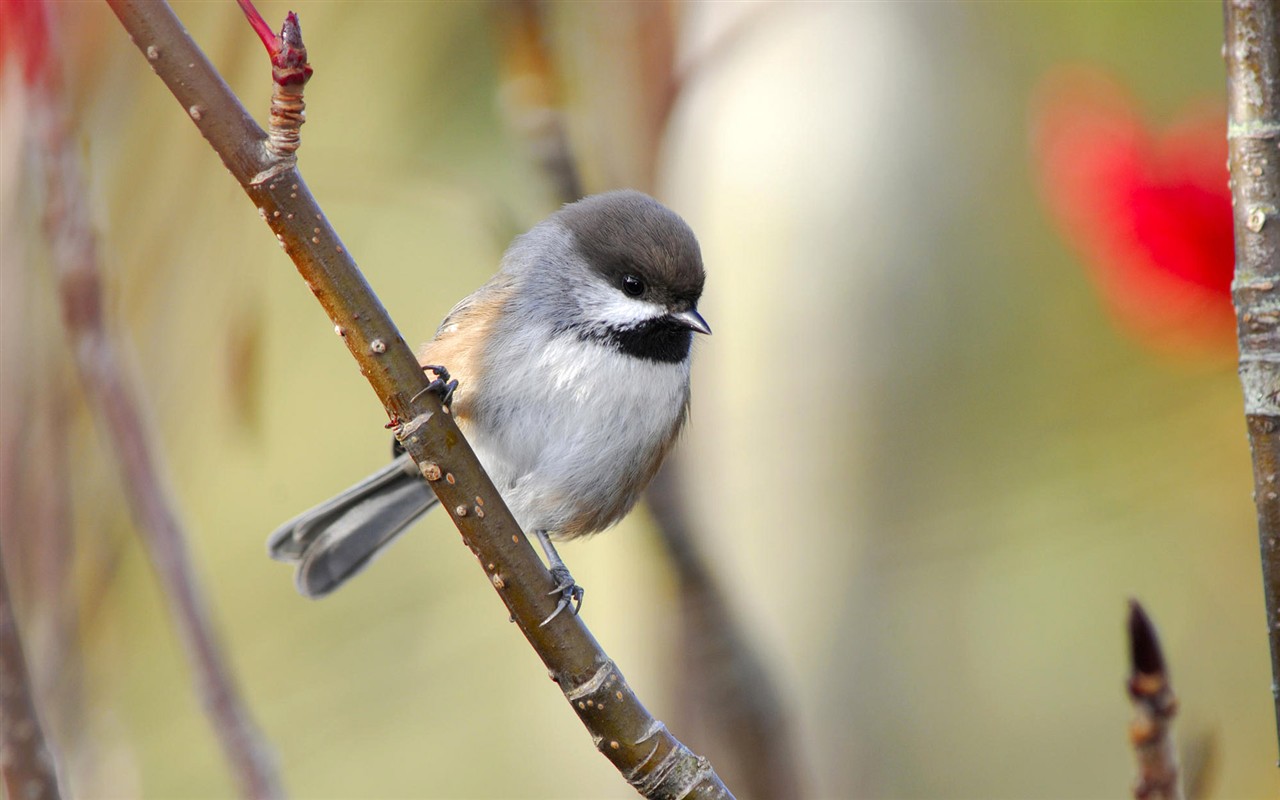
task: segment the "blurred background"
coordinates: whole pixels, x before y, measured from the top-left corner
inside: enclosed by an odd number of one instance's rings
[[[1232,337],[1221,10],[1217,3],[590,3],[538,6],[472,3],[312,3],[296,2],[314,69],[300,155],[303,174],[408,341],[427,340],[448,308],[491,275],[508,241],[573,194],[627,185],[649,190],[685,217],[699,236],[709,276],[702,309],[716,334],[698,344],[691,425],[673,464],[681,517],[735,623],[777,691],[778,741],[805,798],[1081,798],[1125,796],[1135,772],[1127,735],[1125,600],[1140,597],[1160,627],[1181,707],[1177,732],[1198,797],[1271,797],[1280,790],[1248,452]],[[379,404],[267,228],[102,3],[51,3],[72,120],[100,241],[108,321],[125,343],[228,657],[293,797],[623,798],[635,795],[594,748],[443,515],[431,516],[348,588],[319,603],[297,596],[289,569],[266,558],[263,540],[278,523],[383,465],[390,445]],[[24,127],[19,37],[7,39],[3,74],[0,380],[5,560],[48,727],[76,797],[216,798],[234,791],[123,496],[116,460],[76,381],[41,226],[40,177]],[[691,705],[680,580],[649,512],[640,508],[613,532],[560,549],[587,593],[583,616],[649,707],[736,789],[742,767]],[[175,3],[187,28],[256,117],[265,118],[270,86],[263,50],[233,3]],[[274,27],[291,5],[259,4]]]

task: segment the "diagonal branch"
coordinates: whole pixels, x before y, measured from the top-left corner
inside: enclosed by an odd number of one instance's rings
[[[1280,6],[1272,0],[1224,0],[1229,123],[1229,164],[1233,197],[1236,261],[1233,288],[1240,353],[1239,371],[1243,387],[1245,412],[1252,456],[1267,627],[1271,654],[1273,686],[1280,686],[1280,482],[1280,333],[1280,167]],[[1280,688],[1272,692],[1280,738]]]
[[[107,0],[123,26],[246,192],[330,317],[393,422],[396,435],[427,478],[520,629],[544,663],[605,756],[639,792],[649,797],[732,797],[708,762],[692,753],[650,715],[578,616],[562,615],[540,628],[556,603],[548,593],[554,583],[450,416],[427,388],[426,376],[307,188],[291,157],[275,158],[265,146],[266,134],[254,123],[165,3],[148,0]]]

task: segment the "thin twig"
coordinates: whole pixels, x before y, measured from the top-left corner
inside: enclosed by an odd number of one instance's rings
[[[1236,262],[1233,290],[1240,352],[1239,368],[1254,471],[1254,488],[1273,681],[1272,692],[1280,743],[1280,482],[1280,326],[1280,207],[1280,55],[1280,5],[1272,0],[1224,0],[1229,123],[1229,164],[1233,197]]]
[[[1177,701],[1170,684],[1166,664],[1154,626],[1139,603],[1131,599],[1129,606],[1128,632],[1129,636],[1131,669],[1127,687],[1135,712],[1135,717],[1128,728],[1137,759],[1139,776],[1133,790],[1134,800],[1183,800],[1176,749],[1171,730],[1172,721],[1177,711]]]
[[[1212,730],[1206,730],[1188,738],[1184,733],[1184,741],[1180,749],[1179,760],[1179,772],[1185,796],[1190,800],[1206,800],[1216,795],[1215,788],[1217,781],[1220,757],[1219,752],[1218,734]]]
[[[566,116],[561,102],[562,91],[554,73],[543,16],[545,12],[535,0],[511,0],[497,6],[502,80],[499,90],[500,108],[507,126],[519,136],[535,163],[552,182],[559,202],[566,203],[579,199],[583,194],[581,177],[568,140]]]
[[[56,763],[37,712],[36,695],[9,588],[8,574],[14,567],[14,554],[12,550],[0,553],[0,779],[6,797],[55,800],[61,796]],[[32,401],[29,396],[4,408],[0,461],[0,525],[5,527],[3,540],[16,543],[18,529],[34,538],[63,532],[45,531],[31,521],[41,515],[29,513],[25,519],[20,514],[36,510],[40,502],[24,490],[20,449],[16,447],[18,436],[26,433]],[[48,91],[47,81],[52,69],[45,51],[49,44],[49,23],[43,3],[30,3],[7,9],[8,36],[0,35],[0,45],[14,47],[22,66],[24,99],[32,105],[39,105]]]
[[[771,1],[753,4],[745,10],[710,44],[694,54],[684,65],[668,73],[660,106],[658,111],[659,131],[665,131],[680,97],[688,92],[689,86],[697,80],[702,80],[735,51],[752,35],[764,29],[769,16],[785,4]]]
[[[107,0],[126,30],[259,210],[329,316],[393,421],[397,436],[428,479],[520,629],[540,657],[605,756],[639,792],[648,797],[731,797],[708,762],[692,753],[644,708],[617,668],[592,637],[579,616],[560,614],[551,624],[540,626],[554,608],[551,578],[450,416],[442,409],[418,363],[309,192],[293,161],[276,159],[265,148],[266,135],[252,120],[165,3],[148,0]]]
[[[700,718],[719,748],[716,757],[727,762],[722,768],[751,798],[798,798],[804,796],[803,781],[796,763],[790,716],[778,688],[759,653],[752,645],[696,545],[694,533],[689,527],[686,505],[677,465],[668,463],[655,479],[645,496],[679,581],[682,666],[690,678],[685,683],[692,701],[693,716]]]
[[[56,800],[60,795],[55,763],[46,741],[33,698],[33,690],[11,602],[2,558],[0,558],[0,775],[9,798],[29,798],[33,800]]]
[[[220,648],[209,610],[187,547],[186,536],[153,444],[139,393],[130,380],[130,372],[105,321],[98,254],[77,153],[70,138],[54,63],[45,68],[44,102],[36,105],[31,120],[42,146],[47,205],[44,223],[57,276],[63,316],[83,387],[97,420],[109,437],[120,466],[121,481],[144,544],[165,592],[178,634],[193,669],[197,689],[215,733],[230,764],[242,797],[271,798],[283,795],[272,761],[243,701]],[[57,48],[43,49],[50,60]]]
[[[78,600],[72,584],[73,557],[67,421],[73,401],[67,386],[68,372],[59,361],[48,357],[56,346],[37,333],[45,319],[30,307],[39,280],[37,247],[29,246],[29,230],[38,223],[37,209],[24,199],[31,197],[38,171],[32,168],[34,145],[28,120],[38,92],[44,92],[48,59],[41,50],[49,45],[49,22],[43,2],[3,5],[4,22],[0,33],[0,106],[6,109],[0,137],[0,301],[0,546],[3,550],[10,606],[24,635],[23,650],[33,682],[33,701],[50,734],[54,752],[73,751],[83,727],[82,664],[78,636],[80,622]]]
[[[269,55],[273,58],[281,51],[282,44],[281,40],[271,28],[250,0],[236,0],[239,6],[253,29],[266,48]]]

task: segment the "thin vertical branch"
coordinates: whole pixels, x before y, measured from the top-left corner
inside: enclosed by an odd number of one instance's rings
[[[169,609],[195,678],[198,693],[243,797],[268,798],[284,796],[269,752],[238,689],[230,667],[223,655],[210,611],[187,546],[186,535],[152,441],[152,436],[129,370],[102,318],[101,283],[92,242],[64,243],[67,248],[56,257],[64,318],[76,355],[76,366],[98,423],[107,433],[120,469],[121,481],[139,532],[168,601]],[[69,233],[56,220],[51,234],[60,239]]]
[[[79,608],[72,575],[74,548],[71,514],[68,420],[73,403],[68,366],[53,357],[58,341],[41,335],[51,321],[31,304],[39,295],[39,254],[30,232],[38,228],[38,212],[22,200],[40,194],[34,183],[26,124],[32,100],[30,86],[5,72],[13,61],[0,65],[0,106],[6,110],[0,136],[0,238],[0,400],[0,549],[3,553],[11,606],[18,618],[37,707],[58,753],[72,750],[82,728],[81,655],[78,640]],[[10,23],[26,34],[35,14],[25,8]],[[12,52],[0,41],[0,54]]]
[[[7,577],[23,559],[15,559],[14,548],[0,550],[0,780],[6,797],[55,800],[61,796],[56,763],[37,710],[36,693],[28,663],[19,628]],[[31,465],[22,462],[21,447],[33,424],[34,395],[29,384],[16,390],[8,386],[7,401],[0,410],[0,539],[4,547],[21,541],[44,540],[46,536],[63,538],[65,530],[44,530],[50,519],[42,510],[63,516],[49,501],[60,499],[53,491],[32,497],[27,477]],[[0,52],[7,57],[10,46],[21,61],[22,86],[13,90],[23,103],[33,102],[44,68],[42,50],[48,43],[48,23],[43,7],[34,4],[5,7],[7,30],[0,29]],[[24,294],[19,264],[26,252],[0,254],[0,277],[6,276],[7,301],[20,303]],[[13,181],[22,148],[21,135],[4,140],[5,155],[14,158],[3,165],[13,169],[8,178]],[[3,318],[3,331],[12,336],[24,330],[20,304],[14,310],[18,319]],[[5,181],[3,201],[19,194],[14,184]],[[0,234],[9,233],[3,226],[13,221],[8,208],[0,224]],[[5,248],[20,248],[19,236],[5,241]],[[0,70],[14,66],[7,58]],[[61,529],[66,519],[58,519],[55,524]],[[5,100],[14,101],[14,96],[6,94]],[[12,364],[0,363],[0,369]]]
[[[573,202],[583,195],[582,183],[568,138],[566,117],[562,104],[562,89],[555,77],[542,10],[535,0],[512,0],[497,6],[497,27],[500,33],[500,67],[502,79],[499,89],[500,108],[507,126],[517,134],[526,147],[530,157],[552,183],[558,200],[563,203]]]
[[[1224,0],[1229,123],[1229,164],[1233,197],[1236,261],[1233,289],[1240,354],[1239,371],[1243,388],[1245,412],[1252,455],[1265,606],[1273,676],[1272,692],[1280,743],[1280,463],[1280,292],[1280,165],[1280,12],[1280,5],[1272,0]]]
[[[1131,668],[1127,687],[1135,712],[1135,717],[1128,728],[1137,759],[1139,775],[1133,789],[1134,800],[1184,800],[1178,768],[1177,754],[1171,728],[1178,704],[1170,683],[1166,664],[1155,628],[1140,604],[1132,599],[1129,605],[1128,630]]]
[[[790,716],[776,684],[758,651],[754,649],[696,545],[696,532],[690,529],[678,464],[666,464],[645,495],[679,581],[682,670],[689,678],[682,687],[693,701],[691,716],[698,718],[715,743],[717,761],[728,763],[722,769],[755,798],[803,798],[803,782],[796,760]]]
[[[2,558],[0,558],[0,775],[8,797],[35,800],[56,800],[60,793],[54,760],[45,739],[33,698],[33,690],[13,610]]]
[[[54,47],[46,47],[30,121],[42,153],[47,207],[44,221],[58,283],[62,313],[84,391],[97,420],[106,433],[119,464],[121,480],[140,535],[162,585],[178,634],[194,673],[198,692],[243,797],[280,798],[283,793],[269,754],[241,696],[220,647],[209,610],[187,547],[186,536],[152,441],[139,393],[133,385],[130,372],[105,319],[97,244],[85,198],[85,187],[62,101]]]

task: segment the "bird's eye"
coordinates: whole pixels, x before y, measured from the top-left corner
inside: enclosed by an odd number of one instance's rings
[[[625,293],[632,297],[639,297],[645,290],[645,285],[643,281],[634,275],[625,275],[622,280],[622,288]]]

